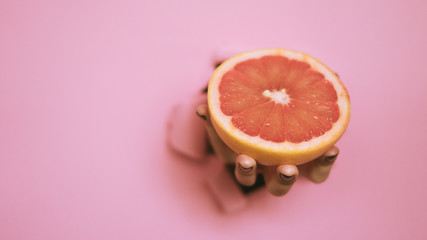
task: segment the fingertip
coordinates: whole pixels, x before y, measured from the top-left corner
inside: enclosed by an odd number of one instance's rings
[[[256,161],[252,158],[244,154],[239,154],[236,159],[236,167],[238,164],[239,169],[243,169],[243,172],[248,172],[248,169],[252,169],[256,167]]]
[[[207,120],[209,112],[208,114],[208,105],[206,104],[202,104],[198,106],[197,105],[196,113],[199,117],[205,120]]]
[[[236,163],[235,170],[235,176],[238,182],[243,185],[246,186],[251,186],[255,183],[256,179],[256,161],[252,158],[246,155],[242,154],[241,154],[236,157],[235,165]]]
[[[299,174],[298,168],[294,165],[281,165],[277,167],[277,172],[279,180],[280,181],[284,184],[291,184],[295,182]]]
[[[282,196],[286,194],[291,188],[297,179],[299,173],[298,168],[294,165],[281,165],[279,166],[273,166],[265,167],[263,172],[268,191],[275,196]]]
[[[335,161],[336,160],[339,153],[339,149],[335,146],[334,146],[326,152],[320,160],[322,165],[332,165]]]
[[[325,154],[317,159],[307,164],[305,173],[304,174],[308,179],[315,183],[321,183],[325,181],[326,181],[330,174],[330,172],[336,160],[339,153],[339,149],[335,146],[325,152]]]
[[[218,61],[214,63],[214,67],[215,69],[219,67],[223,62],[224,61]]]
[[[326,157],[334,156],[336,157],[339,153],[339,148],[335,146],[332,147],[332,148],[327,151],[324,155]]]
[[[277,172],[288,176],[298,175],[298,168],[294,165],[281,165],[277,167]]]

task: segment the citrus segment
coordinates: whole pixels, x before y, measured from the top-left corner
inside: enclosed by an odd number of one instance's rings
[[[242,112],[233,116],[231,120],[234,126],[235,126],[243,132],[251,136],[258,136],[264,124],[274,105],[273,101],[269,101],[269,102],[255,106],[256,107],[249,108]]]
[[[325,151],[335,143],[343,133],[348,123],[350,114],[348,93],[335,74],[314,58],[304,54],[288,50],[276,49],[267,49],[241,54],[226,61],[214,72],[209,85],[208,100],[213,125],[221,138],[234,150],[240,153],[246,153],[266,164],[273,163],[288,163],[299,164],[321,155],[321,151]]]
[[[228,94],[220,97],[222,111],[227,115],[232,116],[243,111],[255,106],[262,104],[269,101],[269,99],[262,96],[254,95],[237,94],[233,95],[232,94]]]
[[[262,127],[261,131],[260,132],[260,137],[266,140],[277,142],[281,142],[285,140],[285,125],[284,116],[285,118],[283,107],[281,104],[276,103],[271,111]]]
[[[219,87],[222,96],[229,94],[233,95],[236,94],[246,94],[250,95],[254,94],[256,95],[262,92],[264,88],[258,87],[257,88],[256,83],[254,84],[244,75],[241,73],[233,70],[228,72],[223,76],[221,84]]]
[[[270,81],[271,87],[271,88],[276,89],[281,89],[286,79],[287,72],[289,59],[278,56],[267,56],[262,58],[263,66],[265,69],[265,74],[266,78]]]
[[[268,80],[265,75],[265,70],[262,64],[262,60],[258,59],[252,59],[245,61],[238,64],[233,68],[247,78],[245,84],[246,83],[257,88],[258,89],[262,90],[270,88],[270,84]]]

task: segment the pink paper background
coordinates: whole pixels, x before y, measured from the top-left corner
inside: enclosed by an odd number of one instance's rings
[[[426,159],[427,109],[427,1],[218,1],[92,1],[0,1],[0,239],[271,239],[275,238],[334,239],[427,239],[427,163]],[[230,44],[251,49],[270,47],[282,47],[310,53],[338,72],[351,95],[352,117],[348,130],[338,144],[341,154],[327,182],[317,186],[301,178],[288,195],[280,198],[270,196],[265,189],[250,195],[248,209],[232,214],[222,214],[205,188],[205,181],[214,170],[212,163],[194,164],[170,152],[165,145],[167,117],[172,106],[193,95],[205,85],[212,71],[212,59],[218,46]]]

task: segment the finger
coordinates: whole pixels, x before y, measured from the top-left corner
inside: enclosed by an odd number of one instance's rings
[[[256,170],[256,161],[252,158],[246,155],[242,154],[241,154],[236,157],[235,176],[236,178],[239,183],[245,186],[251,186],[255,183],[257,175]]]
[[[202,93],[206,94],[208,91],[208,86],[207,84],[205,88],[203,88]]]
[[[316,183],[320,183],[325,181],[328,177],[332,168],[332,167],[336,160],[339,153],[339,149],[335,146],[330,149],[322,156],[316,159],[311,162],[307,163],[306,171],[305,176],[312,181]]]
[[[211,122],[208,109],[208,105],[204,104],[197,106],[196,114],[203,119],[206,120],[205,128],[206,128],[208,135],[209,141],[211,145],[216,156],[223,160],[223,161],[227,163],[232,164],[236,161],[237,154],[226,145],[217,134]]]
[[[299,174],[298,169],[295,165],[282,165],[278,166],[265,166],[263,173],[264,178],[268,191],[272,194],[276,196],[281,196],[287,193],[295,182]]]
[[[208,108],[207,104],[202,104],[198,106],[197,105],[196,113],[199,117],[205,120],[207,120],[207,118],[209,115]]]
[[[214,63],[214,67],[215,69],[219,67],[223,62],[224,61],[218,61]]]

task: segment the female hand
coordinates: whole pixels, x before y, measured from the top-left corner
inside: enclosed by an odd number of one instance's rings
[[[267,188],[270,193],[276,196],[281,196],[287,193],[295,182],[300,174],[305,176],[312,181],[318,183],[325,181],[329,175],[331,168],[337,157],[339,150],[336,146],[333,147],[327,151],[320,157],[302,165],[288,165],[268,166],[259,164],[256,160],[246,155],[236,153],[223,142],[217,134],[211,122],[207,104],[198,105],[196,112],[198,116],[205,120],[205,125],[208,135],[210,143],[216,156],[228,164],[235,164],[235,169],[234,173],[235,177],[240,184],[246,186],[250,186],[254,185],[258,174],[262,174]]]

